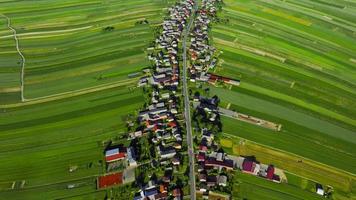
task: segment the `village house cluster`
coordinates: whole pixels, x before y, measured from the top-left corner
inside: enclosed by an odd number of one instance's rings
[[[211,23],[216,16],[217,10],[217,4],[222,2],[219,0],[203,0],[201,8],[198,12],[194,24],[195,25],[190,35],[191,37],[191,44],[189,49],[190,61],[190,66],[189,71],[190,81],[193,82],[199,81],[208,82],[214,84],[219,81],[236,86],[240,86],[240,81],[225,77],[209,73],[209,69],[213,69],[217,66],[218,62],[216,52],[216,48],[210,45],[209,36],[208,34]]]
[[[154,146],[153,150],[156,157],[151,160],[140,160],[140,156],[137,155],[140,148],[137,143],[131,143],[128,147],[122,144],[116,145],[110,145],[104,152],[107,174],[98,178],[98,188],[105,188],[110,186],[124,183],[127,175],[127,169],[139,167],[144,162],[148,162],[151,167],[163,169],[163,176],[155,177],[149,171],[147,174],[149,181],[138,185],[140,189],[136,194],[134,200],[154,200],[173,199],[177,200],[183,198],[183,189],[181,184],[173,183],[176,169],[181,168],[184,160],[183,153],[183,133],[180,124],[182,114],[180,110],[179,75],[179,43],[182,37],[183,31],[193,10],[194,0],[183,0],[169,9],[169,16],[162,22],[162,30],[159,36],[154,40],[154,45],[148,48],[148,58],[153,65],[152,69],[147,69],[143,70],[146,75],[139,80],[138,87],[148,86],[143,89],[149,92],[145,107],[138,114],[137,120],[128,124],[129,127],[135,127],[135,123],[139,126],[134,131],[128,134],[129,141],[138,141],[144,137]],[[125,168],[124,172],[114,172],[122,169]]]
[[[190,77],[190,81],[195,82],[196,80],[205,81],[209,81],[209,76],[207,72],[209,68],[214,68],[217,63],[217,59],[213,57],[216,49],[212,46],[209,45],[209,34],[208,36],[209,25],[211,21],[211,17],[214,17],[216,14],[216,9],[215,5],[217,1],[215,0],[203,0],[201,8],[198,12],[196,18],[194,22],[194,27],[190,35],[191,37],[191,44],[189,49],[191,65],[189,71]]]
[[[148,58],[153,64],[153,69],[148,72],[152,74],[140,79],[138,86],[151,85],[152,91],[150,97],[150,103],[147,108],[139,113],[138,119],[139,123],[143,125],[141,129],[130,134],[131,139],[144,136],[150,133],[154,136],[150,140],[155,144],[157,154],[159,158],[158,165],[164,168],[164,175],[156,179],[152,179],[140,189],[134,199],[139,200],[143,199],[147,200],[164,199],[170,198],[175,199],[183,199],[183,192],[182,187],[172,183],[175,167],[182,165],[182,158],[181,154],[183,143],[183,136],[182,129],[179,123],[179,116],[181,116],[181,112],[179,108],[180,96],[178,92],[179,88],[179,44],[188,19],[192,12],[194,3],[193,0],[184,0],[169,9],[169,17],[165,19],[162,25],[162,33],[155,39],[155,46],[147,48],[149,51]]]

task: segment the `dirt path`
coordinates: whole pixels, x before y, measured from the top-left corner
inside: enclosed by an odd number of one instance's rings
[[[51,34],[59,34],[63,33],[74,32],[76,31],[88,29],[94,27],[90,25],[91,26],[88,26],[76,28],[62,30],[48,31],[31,32],[27,33],[22,33],[16,35],[18,36],[22,36],[20,37],[29,36],[46,35]],[[1,36],[0,39],[3,38],[9,38],[13,36],[11,35],[4,35],[6,36]],[[6,17],[5,15],[4,17]]]
[[[13,32],[13,36],[16,44],[16,49],[21,58],[21,77],[20,81],[21,101],[23,102],[25,101],[24,94],[24,78],[25,66],[26,60],[19,47],[19,41],[17,37],[17,33],[15,29],[11,26],[11,19],[5,15],[4,14],[0,14],[2,16],[6,18],[7,20],[7,27]]]

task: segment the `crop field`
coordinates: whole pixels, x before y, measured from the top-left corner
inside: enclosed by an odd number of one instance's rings
[[[67,0],[61,1],[45,0],[36,2],[12,1],[0,2],[0,13],[7,17],[11,20],[11,25],[17,32],[21,51],[26,59],[24,85],[24,95],[26,99],[36,98],[107,83],[120,80],[126,79],[128,74],[139,71],[148,64],[145,55],[145,49],[153,38],[153,28],[162,21],[166,9],[172,1],[160,0],[113,1],[109,0]],[[20,58],[16,50],[13,34],[7,26],[6,18],[0,15],[0,46],[1,50],[0,57],[0,91],[3,98],[0,102],[14,102],[19,100],[19,95],[20,75]],[[148,24],[138,23],[145,20]],[[113,30],[104,29],[111,26]]]
[[[226,151],[232,154],[237,155],[254,156],[259,161],[263,163],[272,164],[277,167],[288,171],[288,183],[297,186],[310,192],[314,192],[315,187],[308,187],[308,182],[314,183],[320,183],[326,185],[333,185],[335,191],[334,196],[337,196],[345,198],[350,197],[354,191],[356,184],[356,176],[345,172],[336,168],[333,168],[311,160],[283,151],[278,150],[271,147],[262,145],[230,134],[224,133],[219,141],[229,141],[234,145],[222,145]],[[298,182],[293,180],[297,178],[301,179],[299,184]],[[298,175],[296,178],[294,173]],[[290,176],[291,177],[291,181],[289,181]]]
[[[355,184],[354,180],[356,172],[356,66],[355,60],[356,50],[356,3],[351,1],[337,0],[332,2],[324,0],[319,1],[303,0],[280,1],[276,0],[267,1],[263,0],[226,0],[219,17],[220,21],[213,24],[212,31],[213,44],[219,51],[220,63],[213,73],[241,80],[241,86],[228,88],[220,87],[211,87],[211,95],[217,94],[221,99],[223,105],[229,105],[229,109],[237,111],[277,123],[282,124],[282,130],[278,132],[265,129],[229,118],[223,117],[223,132],[232,135],[268,146],[274,149],[315,161],[330,170],[338,170],[341,174],[326,172],[324,177],[335,177],[327,181],[320,177],[309,174],[308,178],[315,177],[321,182],[327,182],[335,188],[339,188],[339,194],[335,195],[336,199],[355,197]],[[247,153],[258,156],[260,160],[273,161],[282,168],[290,169],[297,166],[293,164],[287,165],[289,159],[280,155],[275,157],[266,154],[274,152],[249,147]],[[245,189],[256,191],[251,184],[245,184],[241,190],[241,195]],[[298,175],[305,176],[305,171],[292,171]],[[260,199],[260,197],[244,196],[249,199]],[[222,140],[229,147],[231,142]],[[311,169],[306,166],[302,166],[306,171]]]
[[[273,200],[286,200],[284,199],[293,200],[302,200],[306,199],[315,200],[325,199],[312,193],[291,185],[289,184],[278,184],[265,180],[261,178],[241,173],[237,174],[235,177],[235,185],[232,192],[235,199],[252,199],[250,200],[266,199],[267,198]]]
[[[121,134],[127,132],[124,120],[127,114],[133,114],[142,104],[142,93],[140,89],[133,90],[124,86],[66,99],[6,109],[1,109],[0,136],[0,158],[1,162],[0,169],[0,198],[9,197],[16,199],[39,199],[36,195],[41,194],[40,199],[46,199],[61,198],[83,194],[100,195],[95,193],[95,176],[103,172],[101,163],[103,148],[103,142],[120,137]],[[21,183],[24,179],[26,182],[23,189],[11,189],[14,180]],[[77,184],[81,187],[68,190],[67,184]],[[79,166],[75,172],[69,173],[69,166]]]
[[[110,140],[118,140],[127,130],[125,120],[128,114],[134,115],[143,105],[143,95],[141,90],[132,88],[137,84],[137,78],[129,78],[129,74],[139,72],[148,65],[145,50],[153,39],[156,26],[162,22],[166,9],[173,1],[167,0],[137,0],[133,1],[93,0],[46,0],[33,2],[13,0],[0,2],[0,158],[0,199],[104,199],[106,191],[97,191],[95,183],[96,176],[104,172],[102,160],[104,144]],[[20,102],[21,58],[16,46],[14,33],[11,28],[15,29],[20,49],[25,58],[24,89],[25,102]],[[74,172],[68,172],[71,166],[78,167]],[[69,185],[75,185],[73,189],[68,189]]]
[[[335,123],[353,128],[356,124],[355,106],[356,96],[356,82],[354,56],[356,51],[355,38],[356,24],[352,23],[356,16],[352,11],[356,11],[352,5],[347,7],[348,1],[336,1],[346,8],[339,12],[336,8],[309,1],[290,1],[286,2],[274,1],[231,1],[227,0],[221,18],[230,20],[226,23],[216,24],[213,29],[214,44],[222,53],[221,57],[223,61],[222,68],[216,69],[217,73],[236,78],[241,79],[243,88],[249,91],[277,99],[297,108],[305,110]],[[301,24],[287,18],[289,16],[308,22],[309,25]],[[328,16],[333,20],[328,20],[323,16]],[[313,6],[314,10],[307,7]]]

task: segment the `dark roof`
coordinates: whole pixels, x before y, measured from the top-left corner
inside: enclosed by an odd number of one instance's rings
[[[254,163],[255,162],[251,161],[245,159],[243,162],[242,166],[242,170],[252,172],[253,170]]]
[[[152,189],[145,190],[144,192],[145,196],[151,196],[157,194],[158,192],[156,188],[152,188]]]
[[[227,168],[231,168],[232,170],[233,166],[233,161],[231,160],[217,161],[216,158],[211,157],[207,157],[209,158],[206,158],[205,162],[205,166],[219,166]]]
[[[217,177],[215,176],[207,176],[207,182],[211,182],[216,183],[217,179]]]

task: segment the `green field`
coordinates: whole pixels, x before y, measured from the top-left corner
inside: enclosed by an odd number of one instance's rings
[[[134,1],[90,0],[67,0],[63,1],[45,0],[36,2],[12,1],[0,2],[0,13],[5,15],[11,19],[12,27],[17,30],[17,35],[20,42],[20,48],[26,58],[25,71],[25,85],[24,94],[26,99],[30,99],[84,88],[100,84],[126,79],[128,73],[137,72],[148,64],[145,55],[145,49],[153,38],[153,27],[162,21],[166,9],[171,1],[163,0],[138,0]],[[0,72],[0,91],[2,96],[7,97],[0,100],[0,102],[14,102],[20,99],[9,89],[19,87],[20,58],[16,51],[12,33],[5,25],[6,19],[0,16],[0,61],[1,65]],[[103,31],[107,27],[114,27],[114,31]],[[136,24],[143,20],[147,20],[149,24]],[[116,74],[108,78],[99,79],[110,74]]]
[[[154,29],[163,20],[167,8],[175,1],[167,0],[47,0],[31,1],[7,0],[0,2],[0,199],[104,199],[107,191],[95,191],[95,177],[103,172],[102,158],[103,144],[111,139],[115,140],[127,131],[124,119],[129,114],[137,114],[145,99],[141,89],[132,89],[137,79],[129,79],[128,74],[140,71],[149,64],[145,50],[154,38]],[[277,132],[222,116],[223,128],[222,136],[232,140],[224,142],[227,152],[238,155],[242,153],[256,156],[261,161],[273,164],[287,171],[288,184],[278,184],[237,172],[233,193],[233,199],[321,199],[313,193],[310,179],[335,188],[333,199],[356,199],[356,1],[346,0],[224,0],[224,5],[219,15],[220,22],[214,22],[211,30],[212,44],[219,50],[219,65],[212,71],[217,74],[242,80],[240,87],[210,87],[210,96],[218,94],[222,106],[230,105],[229,109],[281,124],[282,130]],[[26,57],[24,87],[26,102],[20,103],[21,60],[15,46],[14,35],[8,27],[6,16],[11,20],[11,25],[17,32],[21,51]],[[247,140],[244,149],[235,150],[240,140]],[[80,168],[71,174],[68,168],[74,165]],[[68,184],[78,184],[75,189],[67,189]],[[299,159],[306,160],[303,164],[294,163]],[[113,31],[103,30],[108,27],[114,27]],[[148,24],[137,23],[147,19]]]
[[[114,1],[108,0],[67,0],[63,1],[46,0],[37,2],[11,1],[0,2],[0,13],[10,18],[12,26],[17,32],[21,50],[26,58],[25,73],[25,103],[20,103],[20,58],[16,50],[12,32],[7,27],[6,17],[0,16],[0,149],[0,199],[103,199],[107,191],[96,191],[95,177],[103,172],[102,159],[103,143],[111,139],[116,139],[126,132],[125,117],[129,114],[136,114],[143,104],[143,95],[141,89],[129,89],[136,85],[137,79],[128,79],[128,74],[139,71],[148,65],[145,54],[145,49],[154,38],[154,29],[162,20],[171,1],[163,0]],[[79,167],[77,171],[70,173],[68,168],[74,165]],[[67,189],[68,184],[77,184],[75,189]],[[113,31],[103,31],[107,27],[114,27]],[[143,20],[147,20],[149,24],[138,24]]]
[[[342,173],[355,177],[356,171],[356,66],[355,60],[356,50],[356,3],[351,1],[337,0],[331,2],[324,0],[319,1],[303,0],[280,1],[276,0],[267,1],[261,0],[225,0],[223,8],[219,15],[220,21],[214,24],[212,28],[213,45],[220,51],[220,63],[213,72],[224,76],[240,79],[242,84],[238,87],[227,88],[223,87],[211,87],[211,95],[217,94],[222,100],[222,106],[230,105],[230,109],[274,122],[282,124],[282,131],[278,133],[270,130],[261,128],[232,119],[223,117],[223,132],[243,138],[324,164],[330,168],[344,170]],[[266,195],[273,199],[296,199],[300,198],[283,196],[279,193],[261,188],[261,194],[251,195],[248,191],[257,191],[253,188],[255,183],[249,181],[241,186],[241,191],[234,194],[238,197],[250,199],[260,199]],[[338,184],[336,178],[325,181],[322,177],[314,176],[321,182],[327,182],[342,191],[333,197],[337,199],[355,198],[355,182],[351,181],[348,188],[345,181],[340,180]],[[273,161],[271,157],[261,154],[259,159]],[[295,170],[298,175],[306,175],[301,171]],[[275,163],[281,165],[277,157]]]
[[[99,162],[102,158],[103,142],[114,139],[127,131],[123,119],[129,114],[135,114],[137,109],[141,107],[143,94],[140,89],[129,90],[124,86],[67,99],[1,110],[1,118],[0,127],[1,131],[0,140],[1,149],[0,154],[1,165],[0,170],[0,198],[9,197],[16,199],[37,199],[36,194],[41,193],[40,199],[49,199],[72,196],[80,194],[93,193],[95,189],[95,176],[103,172],[102,166]],[[13,181],[20,181],[26,180],[25,189],[7,191],[12,185]],[[67,184],[80,183],[84,186],[70,190],[66,189]],[[72,174],[68,172],[70,166],[76,165],[80,168]]]
[[[260,162],[273,165],[281,169],[286,170],[288,185],[293,185],[310,192],[315,193],[315,183],[319,183],[325,185],[332,185],[334,189],[334,196],[346,198],[350,198],[354,193],[356,182],[356,176],[349,174],[342,170],[319,163],[301,156],[277,149],[270,146],[262,145],[242,138],[231,134],[223,133],[220,140],[221,144],[229,154],[249,156],[253,156]],[[298,179],[300,183],[299,183],[294,179]]]
[[[295,186],[288,184],[278,184],[265,180],[261,178],[245,174],[240,173],[235,176],[235,181],[233,193],[234,199],[241,199],[258,200],[262,199],[281,200],[286,200],[284,199],[293,200],[306,200],[304,199],[316,200],[325,199],[315,194],[310,193]]]

